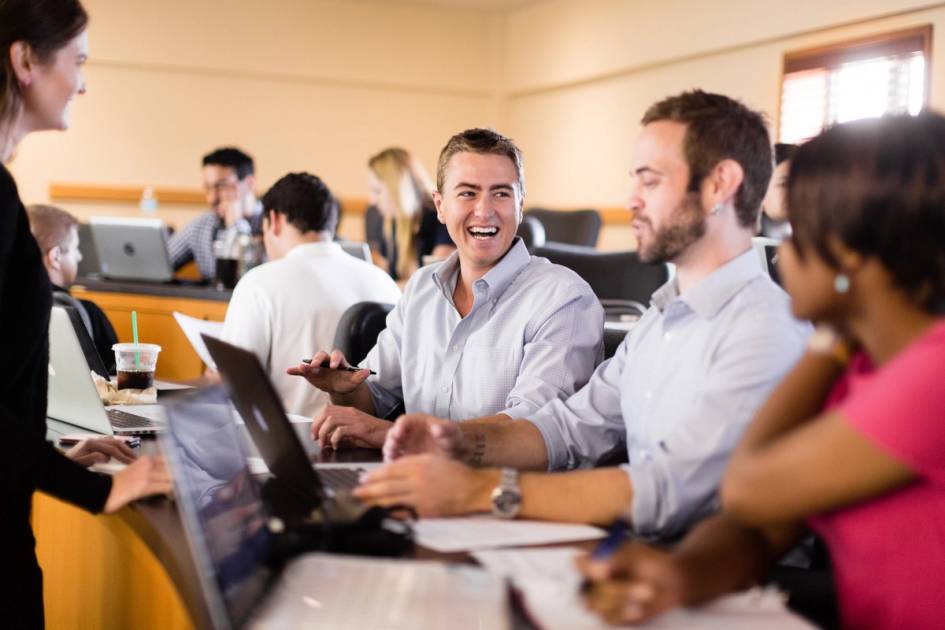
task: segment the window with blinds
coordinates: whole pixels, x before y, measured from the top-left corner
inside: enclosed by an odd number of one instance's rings
[[[829,125],[891,113],[917,113],[927,104],[932,26],[922,27],[817,49],[790,53],[785,56],[781,96],[779,140],[786,143],[799,143],[811,138]]]

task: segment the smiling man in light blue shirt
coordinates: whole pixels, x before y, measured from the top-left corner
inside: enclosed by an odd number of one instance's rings
[[[363,365],[377,373],[369,378],[367,369],[355,373],[316,367],[327,359],[334,368],[345,363],[340,353],[317,352],[310,363],[289,369],[331,395],[332,404],[315,416],[311,433],[321,444],[381,447],[391,423],[377,417],[387,417],[402,403],[408,413],[426,413],[455,421],[488,416],[504,421],[533,414],[550,400],[566,399],[586,383],[602,356],[603,309],[588,284],[569,269],[530,255],[516,232],[524,203],[524,176],[521,153],[512,141],[489,129],[470,129],[454,136],[440,154],[434,198],[439,220],[445,224],[458,250],[442,263],[420,269],[412,277]]]
[[[675,536],[715,508],[717,487],[727,458],[756,409],[801,354],[809,327],[791,319],[787,296],[764,273],[750,240],[772,168],[769,140],[762,116],[728,97],[696,91],[661,101],[648,110],[633,155],[629,204],[642,260],[674,262],[677,275],[653,295],[652,305],[613,357],[599,366],[588,384],[567,400],[557,399],[524,419],[500,423],[490,419],[454,425],[416,414],[400,419],[387,438],[384,455],[398,460],[368,475],[356,495],[374,504],[412,503],[422,515],[448,515],[491,510],[498,516],[604,523],[623,517],[641,536]],[[518,473],[514,470],[568,470],[603,465],[620,457],[630,461],[626,465],[559,473]],[[459,462],[508,468],[472,468]]]

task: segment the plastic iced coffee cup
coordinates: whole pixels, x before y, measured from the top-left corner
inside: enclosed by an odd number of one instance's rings
[[[153,386],[155,369],[158,355],[161,350],[161,345],[141,343],[137,344],[131,343],[119,343],[111,346],[116,355],[117,385],[118,389],[146,389]]]

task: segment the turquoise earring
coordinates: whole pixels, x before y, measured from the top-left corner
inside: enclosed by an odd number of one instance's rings
[[[850,279],[846,274],[841,273],[836,275],[834,282],[834,288],[837,293],[842,294],[848,293],[850,289],[851,284]]]

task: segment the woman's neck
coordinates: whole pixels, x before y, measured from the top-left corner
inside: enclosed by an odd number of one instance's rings
[[[849,327],[854,336],[860,342],[875,364],[880,365],[893,358],[927,332],[936,321],[936,317],[913,304],[898,292],[894,295],[878,296],[862,309],[860,313],[849,320]]]

